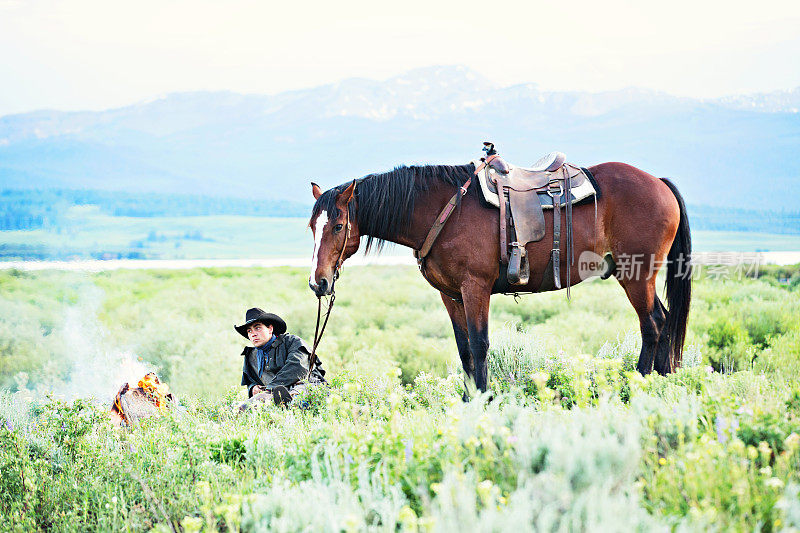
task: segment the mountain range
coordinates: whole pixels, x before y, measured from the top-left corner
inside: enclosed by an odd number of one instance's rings
[[[603,161],[622,161],[676,182],[689,203],[718,206],[797,210],[800,205],[800,87],[790,91],[701,100],[634,88],[606,92],[548,91],[533,83],[505,87],[463,66],[445,66],[414,70],[386,80],[350,79],[334,84],[270,95],[249,95],[226,92],[175,93],[115,110],[75,112],[44,110],[0,117],[0,188],[62,188],[218,195],[311,202],[309,180],[329,187],[352,178],[406,164],[437,163],[461,164],[480,156],[481,142],[492,139],[506,159],[520,165],[530,164],[547,151],[562,150],[571,162],[587,167]]]

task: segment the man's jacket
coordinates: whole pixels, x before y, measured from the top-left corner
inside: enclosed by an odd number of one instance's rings
[[[266,358],[262,374],[258,375],[258,362],[257,349],[253,347],[245,347],[242,353],[244,357],[242,380],[241,384],[248,387],[248,395],[252,397],[252,389],[254,385],[260,385],[269,388],[282,385],[288,388],[300,381],[305,381],[308,376],[308,371],[310,351],[303,341],[299,337],[289,334],[282,334],[276,336],[266,353]],[[324,371],[321,367],[321,361],[317,357],[317,362],[310,378],[310,382],[324,382]]]

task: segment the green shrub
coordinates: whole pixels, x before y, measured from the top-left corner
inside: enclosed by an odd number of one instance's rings
[[[786,449],[786,438],[793,433],[800,434],[800,423],[787,420],[784,415],[774,412],[758,414],[752,418],[740,420],[740,427],[737,433],[738,437],[747,445],[757,447],[763,443],[768,444],[773,453],[773,457],[782,452]]]
[[[746,328],[740,321],[725,317],[719,319],[712,324],[708,331],[708,344],[712,351],[708,355],[712,367],[718,371],[731,371],[749,369],[755,357],[755,352],[752,348],[750,337]]]
[[[219,463],[225,463],[235,465],[241,464],[246,460],[247,452],[245,444],[241,439],[233,438],[210,444],[210,458]]]

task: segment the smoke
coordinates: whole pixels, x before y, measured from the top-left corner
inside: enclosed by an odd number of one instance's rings
[[[148,365],[133,353],[113,342],[114,336],[98,321],[98,314],[103,298],[103,291],[92,285],[81,288],[81,296],[77,304],[66,309],[62,333],[63,344],[61,352],[68,360],[66,377],[55,377],[36,387],[36,392],[50,395],[57,399],[70,400],[81,398],[93,399],[104,404],[109,404],[123,384],[129,382],[135,385],[147,372],[155,370],[152,365]]]

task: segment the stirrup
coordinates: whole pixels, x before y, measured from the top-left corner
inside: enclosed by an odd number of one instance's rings
[[[511,243],[512,249],[509,261],[507,276],[508,282],[513,285],[524,285],[528,283],[530,274],[529,264],[526,249],[517,242]]]

